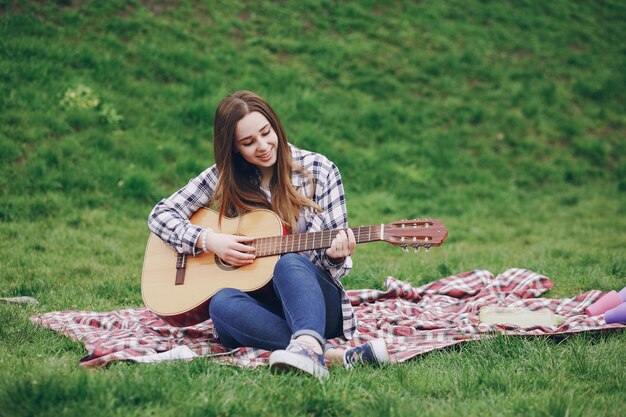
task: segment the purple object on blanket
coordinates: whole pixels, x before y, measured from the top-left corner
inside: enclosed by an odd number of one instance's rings
[[[622,304],[610,310],[605,313],[605,320],[607,324],[620,323],[626,323],[626,303],[622,303]]]
[[[626,287],[625,287],[618,293],[621,298],[623,302],[626,302]]]

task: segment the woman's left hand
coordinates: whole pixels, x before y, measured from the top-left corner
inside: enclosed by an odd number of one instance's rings
[[[326,255],[330,258],[331,262],[338,264],[342,262],[346,257],[351,255],[355,252],[356,246],[356,240],[352,229],[346,229],[338,232],[338,233],[331,243],[330,247],[326,249]]]

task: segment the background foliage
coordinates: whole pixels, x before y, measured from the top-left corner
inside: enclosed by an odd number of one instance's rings
[[[284,415],[415,415],[500,414],[507,415],[618,415],[625,386],[624,362],[624,334],[571,337],[562,342],[500,338],[430,355],[399,366],[378,370],[336,371],[327,385],[292,376],[275,377],[266,370],[240,371],[201,361],[152,367],[115,365],[104,371],[86,372],[75,366],[84,352],[81,345],[28,323],[30,314],[72,308],[101,311],[142,305],[139,281],[146,234],[145,219],[152,206],[212,163],[212,120],[215,106],[227,93],[248,88],[266,98],[280,115],[294,145],[326,154],[342,171],[353,226],[427,215],[442,219],[451,233],[445,245],[426,255],[405,255],[385,244],[366,245],[357,249],[355,270],[345,281],[347,288],[379,287],[387,274],[419,284],[477,267],[499,272],[510,267],[526,267],[548,275],[556,282],[551,296],[568,297],[590,289],[617,290],[626,284],[626,118],[623,111],[626,100],[626,7],[621,1],[421,1],[299,2],[243,1],[18,1],[0,1],[0,296],[32,295],[40,301],[35,307],[0,304],[0,415]]]

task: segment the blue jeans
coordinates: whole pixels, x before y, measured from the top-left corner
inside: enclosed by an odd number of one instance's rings
[[[271,350],[285,349],[291,339],[301,335],[309,335],[317,339],[324,347],[325,339],[343,335],[343,322],[341,302],[341,290],[325,270],[315,265],[307,257],[296,254],[284,254],[275,265],[273,279],[274,299],[263,302],[240,290],[231,288],[220,289],[211,299],[209,310],[220,343],[230,348],[245,346]]]

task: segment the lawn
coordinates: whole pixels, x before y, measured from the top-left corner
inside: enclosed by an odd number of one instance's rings
[[[626,286],[626,5],[619,1],[363,1],[359,2],[301,1],[22,1],[0,0],[0,297],[31,296],[38,304],[0,304],[0,416],[219,416],[314,415],[433,416],[448,415],[621,416],[626,388],[626,332],[580,334],[559,339],[499,337],[440,351],[380,369],[334,370],[325,384],[301,376],[272,374],[268,369],[238,369],[203,360],[152,365],[117,363],[96,371],[77,366],[86,351],[81,344],[30,323],[30,315],[69,309],[104,311],[141,306],[140,277],[147,234],[146,218],[153,206],[213,162],[212,132],[214,108],[223,96],[247,88],[268,99],[281,118],[293,144],[325,154],[339,166],[345,183],[351,226],[429,216],[443,220],[450,234],[446,243],[428,253],[406,254],[384,242],[358,246],[353,272],[343,281],[348,289],[379,288],[389,274],[418,286],[452,274],[480,268],[498,273],[512,267],[528,268],[552,278],[554,287],[547,297],[572,297],[592,289],[608,291]]]

